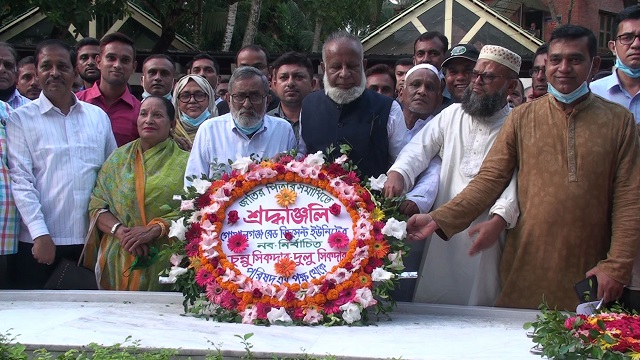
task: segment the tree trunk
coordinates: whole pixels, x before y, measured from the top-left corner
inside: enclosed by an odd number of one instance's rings
[[[260,15],[261,10],[261,6],[262,0],[252,0],[250,13],[245,33],[243,38],[242,47],[253,43],[257,32],[258,23]]]
[[[314,30],[313,41],[311,52],[316,53],[320,52],[320,39],[322,27],[322,22],[320,18],[316,18]]]
[[[233,35],[235,29],[236,17],[238,9],[238,1],[229,6],[227,21],[224,39],[222,51],[226,52],[230,51],[230,48]]]
[[[164,24],[162,27],[162,32],[159,38],[154,45],[150,53],[157,54],[161,54],[166,52],[170,47],[176,35],[176,28],[175,24]]]
[[[53,39],[64,39],[66,35],[68,32],[68,26],[58,25],[54,25],[52,29],[49,37]]]
[[[197,0],[196,10],[195,17],[194,31],[193,36],[194,42],[199,49],[201,45],[202,35],[203,13],[202,5],[204,0]]]

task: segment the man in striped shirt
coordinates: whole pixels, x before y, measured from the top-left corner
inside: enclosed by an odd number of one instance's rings
[[[11,107],[6,103],[0,100],[0,289],[4,289],[9,288],[9,269],[14,261],[17,250],[17,226],[19,218],[10,188],[9,170],[7,164],[7,154],[5,124],[11,110]]]

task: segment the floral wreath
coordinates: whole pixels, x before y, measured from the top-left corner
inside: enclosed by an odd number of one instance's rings
[[[404,267],[402,259],[408,250],[402,241],[406,236],[406,223],[384,214],[397,210],[398,199],[379,200],[386,177],[373,178],[363,187],[346,155],[326,164],[322,151],[297,161],[290,155],[283,156],[277,161],[258,161],[244,157],[231,164],[231,174],[222,172],[222,165],[216,164],[216,179],[193,178],[186,195],[182,196],[181,211],[185,216],[171,223],[170,236],[180,239],[170,246],[172,268],[164,271],[169,276],[160,280],[175,283],[174,288],[183,291],[185,311],[223,321],[259,324],[292,323],[303,325],[315,325],[366,324],[368,320],[367,308],[376,305],[376,313],[388,313],[395,304],[388,294],[393,290]],[[352,220],[354,237],[350,239],[341,232],[333,233],[327,240],[332,248],[347,247],[345,257],[326,274],[301,283],[285,281],[279,284],[261,282],[243,274],[227,257],[223,250],[220,234],[225,221],[231,225],[240,220],[237,211],[227,211],[227,207],[257,186],[279,181],[302,183],[323,189],[337,198],[347,209]],[[285,257],[275,264],[276,273],[287,281],[295,271],[296,262]],[[226,239],[227,249],[239,254],[248,247],[248,239],[240,233]],[[278,204],[285,207],[295,201],[296,192],[285,188],[276,195]],[[338,215],[342,209],[337,203],[328,210],[334,215]],[[382,209],[381,205],[388,205],[390,201],[397,205]]]
[[[632,315],[624,312],[617,304],[613,309],[589,315],[567,313],[548,309],[545,305],[541,305],[541,313],[535,322],[525,324],[524,327],[534,329],[530,336],[537,345],[530,352],[557,359],[640,359],[640,316],[636,314]]]

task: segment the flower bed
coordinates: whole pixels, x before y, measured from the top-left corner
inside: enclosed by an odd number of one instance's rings
[[[382,200],[379,183],[384,179],[373,179],[373,187],[369,184],[362,185],[345,155],[327,164],[322,153],[315,153],[299,161],[290,156],[284,156],[278,161],[255,161],[243,157],[232,164],[233,171],[216,175],[213,179],[195,179],[182,199],[184,217],[172,223],[170,235],[183,241],[172,244],[172,268],[167,270],[169,280],[175,281],[176,288],[184,293],[186,310],[222,321],[262,324],[289,323],[312,325],[364,324],[368,321],[366,309],[376,306],[377,311],[388,312],[394,303],[388,296],[403,268],[402,257],[406,252],[403,240],[406,235],[406,224],[390,216],[394,208],[385,213],[381,207],[389,200]],[[316,223],[323,224],[289,230],[285,225],[291,216],[297,224]],[[294,254],[287,249],[315,247],[318,251]],[[323,201],[305,203],[297,207],[296,203],[313,196]],[[348,227],[326,225],[348,221]],[[267,227],[274,224],[281,225],[279,232]],[[266,270],[253,264],[257,260]]]

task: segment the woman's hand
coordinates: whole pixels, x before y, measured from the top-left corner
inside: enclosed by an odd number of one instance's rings
[[[143,226],[136,226],[123,229],[123,236],[120,242],[124,250],[127,251],[133,255],[146,255],[148,252],[148,246],[147,244],[156,239],[161,235],[161,230],[160,225],[155,225]]]

